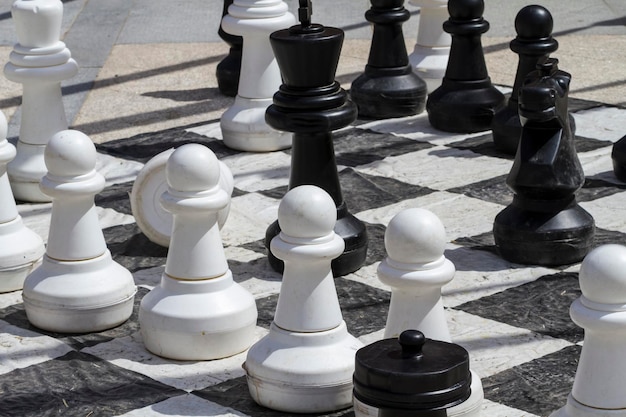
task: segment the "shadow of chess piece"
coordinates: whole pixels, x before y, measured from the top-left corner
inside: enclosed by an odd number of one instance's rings
[[[494,114],[504,105],[505,99],[504,95],[492,85],[487,69],[481,42],[481,35],[489,30],[489,23],[483,19],[484,4],[483,0],[449,0],[448,7],[450,17],[444,24],[443,29],[452,35],[452,40],[448,64],[442,85],[429,95],[426,106],[430,124],[441,131],[469,133],[489,130]]]
[[[518,98],[520,89],[527,75],[534,70],[539,62],[548,58],[550,53],[555,52],[558,48],[558,43],[551,35],[553,27],[553,18],[547,9],[538,5],[529,5],[520,10],[515,19],[516,38],[510,42],[510,49],[520,56],[512,92],[506,106],[494,115],[492,126],[494,144],[496,148],[508,154],[515,155],[518,145],[522,129],[518,111]]]
[[[624,136],[613,145],[611,157],[612,157],[613,167],[615,175],[620,181],[626,182],[626,136]]]
[[[337,208],[337,220],[334,231],[345,240],[345,250],[339,257],[333,260],[332,269],[334,276],[341,276],[359,269],[365,260],[367,249],[367,236],[364,224],[350,213],[342,195],[337,169],[331,132],[348,125],[356,119],[357,112],[356,107],[348,98],[347,94],[334,79],[344,36],[343,30],[312,23],[300,7],[301,24],[271,34],[270,40],[283,77],[284,83],[274,97],[274,104],[267,108],[266,119],[269,125],[281,131],[294,132],[289,189],[302,185],[315,185],[325,190],[333,199]],[[271,239],[280,233],[280,228],[276,220],[266,231],[265,243],[271,268],[282,272],[283,264],[269,251]]]
[[[243,37],[230,34],[224,31],[220,22],[218,33],[221,39],[225,41],[230,47],[228,55],[217,65],[216,72],[216,76],[219,90],[222,94],[233,97],[237,96],[241,66]],[[233,2],[233,0],[224,0],[222,17],[228,14],[228,8]]]
[[[584,183],[584,174],[576,153],[568,120],[567,101],[571,75],[558,69],[556,59],[551,58],[538,66],[538,70],[531,72],[521,88],[519,98],[519,110],[523,126],[519,146],[514,163],[507,179],[507,184],[515,193],[513,202],[496,216],[493,229],[495,241],[501,256],[509,261],[522,264],[563,265],[580,261],[591,248],[595,231],[594,218],[576,203],[575,193]]]
[[[373,23],[373,33],[368,62],[363,73],[352,82],[350,92],[351,98],[358,108],[359,117],[378,119],[408,116],[424,112],[427,89],[426,83],[413,71],[408,56],[401,25],[411,17],[409,11],[403,7],[404,0],[371,0],[372,7],[365,13],[366,20]]]

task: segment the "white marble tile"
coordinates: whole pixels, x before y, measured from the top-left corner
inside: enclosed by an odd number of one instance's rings
[[[56,339],[15,326],[0,320],[0,374],[5,374],[19,368],[23,368],[50,360],[61,356],[71,351],[71,347]]]
[[[222,140],[222,132],[220,126],[220,122],[214,122],[216,123],[211,123],[186,129],[187,132],[191,132],[211,138],[216,138]]]
[[[270,224],[277,219],[278,206],[280,201],[275,199],[266,197],[260,194],[254,193],[250,193],[232,199],[229,217],[221,230],[222,242],[227,246],[235,246],[261,239],[265,236],[265,231]]]
[[[450,188],[462,186],[499,176],[508,174],[513,161],[506,159],[484,156],[468,150],[456,149],[443,146],[437,146],[432,148],[397,156],[388,157],[382,160],[358,167],[359,172],[393,178],[400,181],[431,188],[437,190],[445,190]]]
[[[179,417],[200,416],[223,417],[245,417],[246,415],[231,408],[227,408],[213,402],[205,400],[193,394],[180,395],[182,396],[173,397],[158,403],[117,416],[120,417]]]
[[[467,139],[467,138],[484,134],[485,132],[470,134],[461,134],[445,132],[435,129],[430,124],[426,112],[418,115],[400,118],[378,120],[362,124],[356,127],[362,129],[370,129],[377,132],[387,133],[422,142],[429,142],[434,144],[443,145]]]
[[[626,109],[611,107],[598,107],[573,113],[572,113],[576,123],[576,135],[579,136],[615,142],[626,135]]]
[[[445,227],[447,239],[451,240],[463,236],[470,236],[480,234],[492,230],[494,217],[505,207],[501,205],[469,197],[459,194],[442,191],[428,194],[417,198],[403,200],[398,203],[357,213],[356,217],[366,222],[387,225],[392,218],[401,211],[410,208],[418,207],[430,210],[439,217]]]
[[[11,291],[13,292],[4,293],[0,293],[0,308],[5,308],[9,306],[17,304],[22,303],[22,292],[20,291]]]
[[[484,399],[482,403],[481,410],[481,415],[488,417],[539,417],[534,414],[532,414],[522,410],[509,407],[502,404],[497,403]]]
[[[134,181],[135,177],[143,167],[144,164],[135,161],[118,158],[98,152],[96,162],[96,170],[105,177],[107,186],[114,184]]]
[[[626,192],[622,192],[599,199],[580,203],[580,206],[589,212],[593,217],[597,227],[620,231],[626,233]]]
[[[473,371],[482,379],[562,349],[573,344],[563,340],[540,335],[529,330],[515,327],[502,323],[486,319],[460,311],[452,309],[446,311],[447,321],[453,342],[465,347],[470,354],[470,365]]]
[[[260,190],[266,190],[281,186],[287,185],[289,181],[291,157],[283,152],[270,152],[262,154],[243,153],[223,158],[220,160],[230,168],[234,178],[234,186],[241,190],[252,192]]]
[[[83,349],[82,352],[90,354],[111,362],[118,366],[140,373],[165,384],[190,392],[223,382],[230,379],[240,377],[245,374],[242,365],[245,360],[247,351],[228,358],[212,361],[178,361],[162,358],[151,353],[144,348],[141,335],[138,331],[135,334],[91,347]],[[267,329],[256,327],[255,342],[267,333]],[[121,358],[120,352],[125,352]]]

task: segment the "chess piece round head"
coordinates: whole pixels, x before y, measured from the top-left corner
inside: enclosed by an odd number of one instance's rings
[[[585,258],[582,263],[579,274],[579,281],[581,290],[584,297],[590,301],[601,304],[615,304],[622,305],[626,304],[626,263],[626,247],[615,244],[607,244],[599,247],[591,251]]]
[[[213,152],[205,146],[198,144],[186,144],[175,150],[170,156],[167,162],[166,175],[168,185],[174,190],[184,192],[199,192],[208,190],[213,188],[218,184],[220,177],[220,167],[217,158]]]
[[[398,213],[390,222],[385,232],[384,241],[389,258],[397,262],[408,263],[427,263],[435,261],[442,257],[445,249],[446,237],[444,226],[438,217],[433,213],[427,210],[419,208],[411,208]]]
[[[319,187],[311,185],[303,185],[292,189],[285,195],[279,206],[278,213],[278,221],[281,229],[286,235],[297,238],[315,238],[327,236],[333,231],[336,222],[337,216],[335,203],[328,193]]]
[[[45,149],[44,156],[45,163],[49,173],[55,176],[66,177],[74,177],[88,174],[95,170],[96,162],[96,149],[90,138],[82,132],[75,130],[63,130],[53,135],[50,140]]]
[[[448,9],[451,20],[462,21],[481,19],[484,11],[484,0],[449,0],[448,5]]]
[[[515,21],[515,29],[519,38],[536,39],[546,38],[550,37],[553,29],[553,19],[551,14],[546,8],[539,5],[529,5],[521,9],[516,16]]]

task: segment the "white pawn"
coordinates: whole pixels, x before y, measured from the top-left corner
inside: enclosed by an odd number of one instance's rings
[[[448,18],[447,0],[409,0],[410,4],[420,7],[420,12],[417,39],[413,52],[409,56],[409,60],[415,72],[427,83],[428,91],[430,93],[440,86],[446,71],[450,49],[451,41],[451,36],[443,30],[443,24]]]
[[[385,232],[384,241],[388,256],[378,266],[378,275],[381,282],[393,288],[384,338],[398,337],[401,332],[408,329],[420,330],[428,338],[447,342],[451,341],[441,296],[441,288],[453,279],[456,267],[444,256],[446,241],[445,229],[439,218],[432,212],[419,208],[411,208],[398,213],[390,222]],[[448,416],[478,416],[484,395],[480,378],[472,371],[471,396],[464,402],[447,410]]]
[[[172,215],[162,207],[159,201],[162,194],[167,190],[166,165],[168,159],[175,149],[171,148],[158,154],[149,160],[137,175],[130,194],[130,200],[132,213],[139,228],[150,241],[165,247],[169,247],[172,228]],[[234,179],[231,171],[223,162],[219,161],[220,173],[219,185],[230,197],[234,189]],[[219,211],[218,218],[218,223],[220,230],[225,223],[230,211],[230,202],[226,207]]]
[[[292,133],[278,131],[270,127],[265,121],[265,111],[272,102],[273,95],[277,92],[282,82],[280,70],[270,45],[269,36],[272,32],[295,25],[295,18],[288,10],[287,4],[281,0],[234,0],[233,4],[229,6],[227,15],[222,18],[222,29],[228,33],[243,37],[242,59],[238,93],[233,104],[222,116],[220,122],[224,144],[231,148],[244,151],[260,152],[273,151],[291,147]]]
[[[160,284],[142,299],[139,315],[142,336],[146,348],[157,355],[178,360],[204,360],[222,358],[242,352],[252,344],[256,327],[257,311],[255,301],[251,294],[234,281],[226,259],[218,225],[218,212],[229,204],[230,196],[219,186],[220,166],[216,157],[210,149],[198,144],[186,144],[175,150],[168,159],[166,166],[167,190],[161,197],[162,206],[172,214],[173,222],[170,245],[165,268]]]
[[[316,186],[304,185],[292,189],[284,197],[279,206],[278,219],[282,232],[271,241],[271,252],[285,263],[282,285],[270,333],[251,347],[244,365],[251,396],[258,404],[276,410],[293,413],[316,413],[327,412],[348,407],[352,401],[352,379],[356,352],[363,344],[348,333],[340,308],[331,269],[331,261],[343,252],[345,242],[333,230],[336,220],[336,209],[334,201],[326,192]]]
[[[45,250],[42,238],[24,225],[17,209],[6,171],[7,165],[16,155],[15,147],[6,140],[7,128],[7,122],[4,114],[0,111],[0,252],[0,292],[7,292],[21,289],[25,278],[31,271],[39,265]]]
[[[47,202],[51,199],[39,189],[39,182],[47,172],[44,160],[44,149],[52,135],[68,127],[63,103],[60,82],[76,75],[78,67],[64,43],[59,40],[64,7],[60,0],[16,0],[12,7],[12,17],[15,23],[18,41],[9,57],[9,61],[4,68],[5,77],[14,82],[23,84],[21,123],[16,157],[8,166],[8,172],[15,197],[20,200],[34,202]]]
[[[623,357],[626,346],[626,276],[624,272],[626,265],[626,247],[612,244],[600,246],[589,253],[582,262],[579,274],[579,282],[582,294],[570,307],[570,316],[576,324],[584,329],[584,340],[581,354],[572,389],[565,406],[550,415],[553,417],[626,417],[626,362]]]
[[[103,190],[105,183],[104,177],[96,171],[96,149],[89,137],[79,131],[65,130],[53,135],[45,149],[45,162],[49,172],[41,180],[40,189],[53,200],[47,249],[41,265],[25,279],[23,293],[24,307],[29,321],[35,326],[48,331],[71,333],[100,331],[120,324],[129,318],[132,312],[134,296],[136,289],[131,273],[113,260],[105,242],[94,203],[94,195]]]

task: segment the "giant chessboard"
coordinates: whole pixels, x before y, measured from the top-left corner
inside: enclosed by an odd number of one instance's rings
[[[455,279],[443,289],[447,319],[454,341],[469,349],[472,369],[481,377],[485,394],[484,417],[546,416],[564,404],[572,385],[584,334],[569,318],[569,306],[580,294],[577,277],[579,264],[552,268],[511,264],[498,256],[492,234],[493,219],[513,198],[504,182],[514,159],[494,149],[490,132],[467,135],[449,134],[432,129],[424,113],[415,117],[374,121],[361,120],[333,135],[343,194],[350,211],[368,225],[369,245],[366,263],[359,271],[335,280],[345,321],[350,332],[367,344],[382,338],[390,297],[389,290],[377,280],[376,268],[385,255],[383,237],[386,225],[395,214],[408,207],[424,207],[439,215],[446,228],[448,240],[446,255],[457,267]],[[202,362],[169,361],[149,353],[142,344],[136,309],[144,296],[159,283],[168,250],[147,240],[133,220],[128,196],[135,176],[151,157],[164,150],[194,141],[208,146],[233,171],[235,183],[230,216],[221,233],[234,279],[255,295],[259,312],[257,337],[262,337],[269,329],[281,284],[281,276],[269,267],[263,242],[266,227],[276,219],[278,203],[287,190],[290,165],[290,150],[256,154],[233,151],[222,144],[218,119],[207,123],[156,131],[98,145],[98,168],[107,178],[107,188],[95,198],[104,232],[114,259],[132,271],[138,288],[133,316],[120,327],[98,333],[69,335],[44,332],[28,324],[19,291],[0,295],[0,417],[83,416],[249,416],[258,417],[286,415],[257,406],[250,398],[242,366],[246,353],[225,359]],[[610,155],[612,144],[625,134],[626,110],[593,102],[572,100],[570,106],[577,124],[576,146],[587,177],[577,197],[582,206],[592,214],[597,224],[596,244],[626,243],[626,185],[614,178]],[[18,204],[25,223],[46,238],[51,204]],[[331,415],[351,416],[351,408]]]

